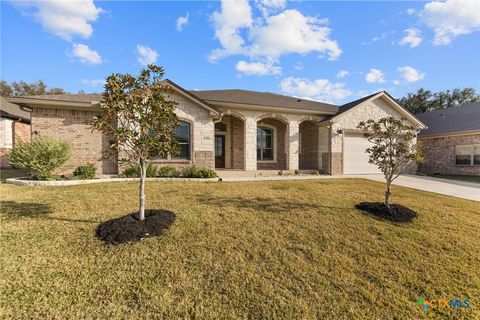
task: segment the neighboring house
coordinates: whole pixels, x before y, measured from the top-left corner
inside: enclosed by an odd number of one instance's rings
[[[165,83],[173,88],[172,98],[178,102],[177,113],[181,123],[176,135],[181,147],[181,154],[153,161],[161,165],[172,165],[178,167],[194,165],[207,168],[245,170],[319,170],[323,173],[335,175],[342,174],[373,173],[378,172],[376,168],[368,163],[368,156],[365,151],[369,144],[356,127],[361,120],[378,119],[386,116],[405,117],[406,121],[420,130],[425,126],[384,91],[373,94],[340,107],[335,105],[270,93],[239,90],[226,90],[188,91],[166,79]],[[90,162],[95,163],[102,174],[114,174],[120,172],[117,163],[104,157],[104,152],[114,142],[97,131],[92,131],[90,124],[92,119],[100,110],[101,94],[66,94],[60,95],[22,97],[11,98],[10,101],[32,109],[32,133],[70,140],[74,146],[73,157],[63,170],[71,172],[76,166]]]
[[[5,155],[11,150],[14,145],[20,141],[29,141],[31,136],[30,123],[30,113],[27,111],[21,110],[18,105],[8,102],[4,97],[0,97],[0,167],[8,167],[9,165]]]
[[[418,138],[422,141],[425,158],[425,162],[419,165],[418,171],[427,174],[475,175],[480,175],[480,103],[474,103],[456,107],[437,110],[420,114],[416,116],[429,128],[419,133]]]

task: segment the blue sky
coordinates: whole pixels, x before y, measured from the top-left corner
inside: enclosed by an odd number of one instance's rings
[[[76,2],[31,1],[27,2],[1,1],[1,78],[8,81],[19,80],[34,81],[42,78],[49,86],[59,86],[70,92],[102,92],[102,79],[114,72],[136,73],[148,62],[154,62],[165,67],[168,78],[188,89],[217,89],[236,88],[279,93],[342,104],[383,88],[398,98],[421,87],[435,91],[463,87],[473,87],[480,92],[480,2],[475,0],[451,0],[436,2],[386,1],[381,2],[313,1],[288,2],[284,0],[204,2],[156,1],[141,2],[84,0]]]

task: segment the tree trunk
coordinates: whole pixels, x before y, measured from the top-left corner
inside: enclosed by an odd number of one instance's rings
[[[140,161],[140,168],[141,174],[140,178],[139,195],[139,207],[140,205],[139,212],[139,220],[144,220],[145,218],[145,188],[146,168],[146,164],[145,162],[142,158]]]
[[[388,209],[390,209],[390,202],[391,188],[391,184],[392,182],[387,180],[387,189],[385,193],[385,204]]]

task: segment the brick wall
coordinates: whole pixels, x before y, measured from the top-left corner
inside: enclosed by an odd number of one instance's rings
[[[480,144],[480,134],[473,134],[475,135],[451,136],[447,137],[427,138],[421,139],[425,156],[425,162],[418,165],[418,171],[422,173],[431,174],[441,174],[464,175],[480,175],[480,166],[457,166],[455,163],[455,146],[457,145]]]
[[[241,119],[234,117],[230,117],[231,121],[231,168],[236,169],[244,169],[244,156],[245,152],[244,149],[245,141],[244,137],[245,133],[244,127],[244,123]]]
[[[77,166],[92,163],[97,167],[97,174],[113,174],[117,172],[117,166],[114,161],[106,158],[103,151],[108,149],[110,144],[110,139],[98,131],[92,131],[91,126],[91,122],[96,113],[93,111],[56,109],[52,108],[40,108],[34,107],[32,114],[32,136],[39,135],[47,136],[68,141],[72,144],[72,156],[65,166],[60,169],[59,173],[66,174],[70,174]]]
[[[31,125],[26,123],[16,121],[13,125],[13,134],[14,144],[19,142],[22,141],[27,142],[31,140]]]
[[[318,152],[319,142],[319,133],[318,126],[314,122],[310,121],[305,121],[300,124],[299,129],[301,142],[300,144],[301,146],[299,156],[299,169],[304,170],[310,170],[319,168],[319,156]]]
[[[275,119],[268,118],[262,120],[258,122],[257,126],[259,127],[265,125],[268,127],[274,127],[275,129],[274,133],[275,137],[274,137],[276,144],[276,162],[257,162],[257,170],[287,170],[287,158],[285,146],[286,138],[286,125],[282,122]]]

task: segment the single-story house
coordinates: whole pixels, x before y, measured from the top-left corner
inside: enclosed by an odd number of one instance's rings
[[[378,119],[387,116],[402,117],[420,131],[425,126],[418,119],[402,107],[385,90],[341,106],[271,93],[241,90],[186,90],[169,80],[164,83],[173,89],[172,98],[178,102],[176,113],[181,122],[176,135],[182,150],[179,155],[153,161],[161,165],[170,165],[180,167],[194,165],[198,167],[255,171],[260,170],[317,170],[330,175],[375,173],[379,170],[369,163],[365,150],[369,144],[356,127],[361,120]],[[76,166],[90,162],[96,164],[99,173],[114,174],[119,172],[118,163],[104,157],[104,153],[114,141],[96,131],[92,131],[90,124],[93,117],[100,111],[101,94],[63,94],[59,95],[21,97],[10,98],[11,102],[32,110],[32,133],[70,140],[74,147],[74,155],[63,170],[71,172]]]
[[[0,97],[0,167],[9,167],[9,164],[7,160],[6,155],[12,148],[14,145],[20,141],[29,141],[31,136],[30,119],[30,113],[21,109],[18,105],[8,102],[4,97]]]
[[[431,174],[470,175],[480,175],[480,103],[473,103],[458,107],[454,107],[427,112],[417,115],[417,117],[429,128],[419,133],[418,138],[423,144],[423,150],[425,155],[425,159],[424,163],[419,165],[418,171],[422,173]]]

